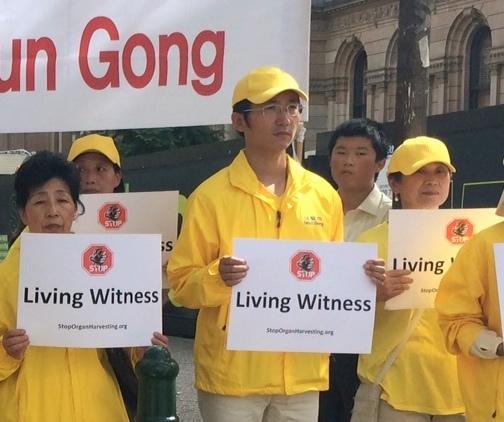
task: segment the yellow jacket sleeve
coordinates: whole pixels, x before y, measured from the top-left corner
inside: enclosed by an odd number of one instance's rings
[[[441,281],[435,304],[439,314],[439,323],[445,337],[446,346],[449,352],[456,354],[461,353],[469,355],[472,346],[480,333],[486,327],[486,318],[481,303],[487,300],[488,268],[488,259],[483,255],[487,252],[476,238],[472,238],[459,252],[454,262]]]
[[[3,346],[3,334],[0,338],[0,383],[6,379],[10,376],[17,371],[22,361],[23,360],[18,360],[8,355]]]
[[[198,309],[204,307],[216,307],[228,302],[232,290],[224,284],[220,276],[218,269],[220,253],[219,246],[220,242],[217,230],[217,218],[213,209],[206,205],[206,200],[194,193],[189,199],[182,229],[167,267],[168,278],[172,289],[170,294],[177,303],[188,308]]]
[[[6,259],[0,266],[0,382],[1,382],[17,371],[22,361],[14,358],[7,354],[3,346],[3,336],[7,330],[16,328],[15,316],[16,312],[15,308],[16,306],[15,300],[17,299],[17,288],[13,291],[11,278],[15,273],[17,277],[17,266],[13,265],[10,260]],[[17,265],[17,260],[14,261]]]

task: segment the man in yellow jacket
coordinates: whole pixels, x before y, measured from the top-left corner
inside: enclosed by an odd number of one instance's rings
[[[466,409],[467,422],[504,422],[504,351],[502,335],[502,316],[500,312],[498,287],[494,253],[494,243],[504,243],[504,221],[478,233],[461,248],[454,262],[441,281],[436,299],[436,307],[439,313],[440,326],[445,336],[447,348],[451,353],[457,354],[459,383]],[[504,217],[504,193],[497,209],[497,214]],[[501,301],[504,296],[500,293]]]
[[[166,270],[172,287],[171,296],[181,305],[199,310],[195,343],[195,369],[200,411],[205,422],[270,422],[293,421],[316,422],[318,410],[318,392],[328,388],[328,354],[230,351],[226,349],[228,311],[232,286],[243,280],[248,270],[247,261],[231,255],[233,238],[258,238],[333,241],[342,241],[342,205],[338,195],[328,182],[298,165],[286,152],[296,133],[302,111],[301,99],[308,99],[292,76],[276,67],[262,67],[253,70],[237,83],[233,95],[232,126],[245,137],[245,147],[231,164],[201,184],[190,197],[181,233]],[[321,224],[311,224],[313,219]]]

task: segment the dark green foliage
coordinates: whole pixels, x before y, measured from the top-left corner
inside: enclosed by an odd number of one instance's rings
[[[130,156],[154,152],[171,149],[175,149],[197,144],[212,143],[218,142],[223,140],[223,130],[214,128],[209,126],[193,126],[189,127],[158,128],[154,129],[126,129],[97,131],[101,134],[113,137],[115,141],[121,156]]]

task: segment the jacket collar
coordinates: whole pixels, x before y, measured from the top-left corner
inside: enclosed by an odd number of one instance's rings
[[[375,183],[373,188],[369,194],[364,200],[358,207],[358,209],[372,215],[379,215],[380,211],[380,207],[383,199],[383,195]]]
[[[263,200],[268,200],[261,187],[261,183],[253,170],[250,166],[243,150],[242,149],[229,167],[229,177],[231,185],[242,190],[247,193]],[[287,198],[296,200],[296,193],[300,190],[303,185],[304,173],[303,169],[297,162],[287,155],[287,170],[288,174],[287,183],[284,195]]]

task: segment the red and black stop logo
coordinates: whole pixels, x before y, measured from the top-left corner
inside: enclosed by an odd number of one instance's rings
[[[91,245],[82,253],[82,266],[85,271],[89,274],[93,276],[98,275],[103,275],[110,271],[113,265],[113,254],[111,250],[108,246],[104,245]]]
[[[99,223],[107,229],[119,229],[122,225],[126,223],[127,219],[127,210],[125,206],[118,202],[112,203],[106,203],[99,209],[98,214]]]
[[[472,222],[467,219],[462,218],[460,219],[455,219],[448,224],[446,231],[446,238],[453,244],[461,244],[465,242],[470,239],[473,235],[474,230],[474,226]]]
[[[320,260],[318,256],[312,251],[298,251],[291,259],[290,266],[290,270],[293,275],[298,279],[302,281],[310,281],[319,275],[320,271]]]

